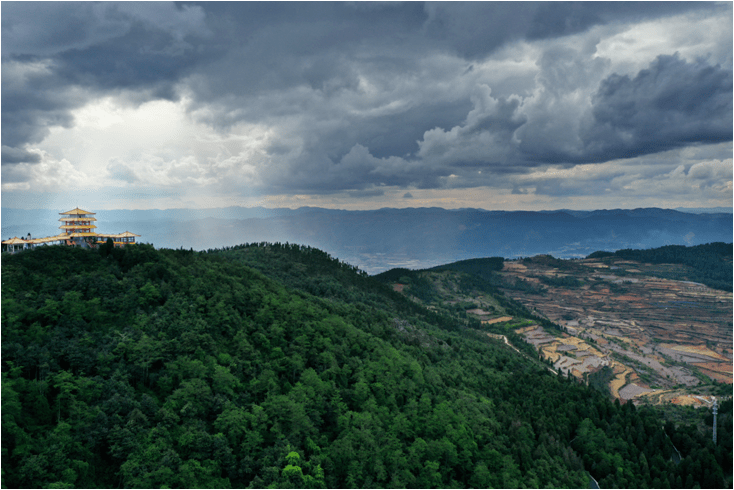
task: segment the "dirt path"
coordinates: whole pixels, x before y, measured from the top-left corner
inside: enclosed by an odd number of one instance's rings
[[[615,378],[610,382],[610,389],[613,397],[617,399],[621,399],[619,392],[620,389],[624,387],[627,383],[627,375],[632,373],[632,370],[626,366],[620,363],[616,363],[615,368],[620,366],[624,369],[622,371],[617,373]]]
[[[502,339],[506,345],[510,347],[518,353],[527,357],[529,357],[527,355],[518,350],[515,346],[510,343],[505,335],[487,333],[488,336],[492,338],[498,339]],[[557,371],[551,368],[546,366],[547,369],[557,375],[559,375]]]

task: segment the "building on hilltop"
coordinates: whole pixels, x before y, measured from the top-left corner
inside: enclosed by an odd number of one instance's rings
[[[2,245],[10,252],[13,253],[16,251],[16,247],[21,247],[21,249],[27,248],[27,244],[26,240],[18,238],[19,237],[15,237],[5,241],[2,241]]]
[[[97,232],[91,231],[98,227],[91,223],[98,221],[92,215],[96,214],[78,208],[59,214],[64,216],[58,220],[63,224],[59,227],[62,231],[61,235],[68,235],[67,245],[78,245],[83,247],[87,247],[96,243]]]
[[[135,238],[141,236],[127,231],[117,234],[104,234],[95,232],[97,226],[93,223],[98,220],[93,216],[97,213],[94,213],[77,208],[59,214],[63,216],[58,220],[62,222],[60,227],[61,233],[55,236],[32,239],[30,234],[25,238],[15,237],[1,242],[4,250],[13,253],[17,251],[42,245],[58,244],[72,246],[80,246],[86,248],[95,248],[102,243],[106,243],[107,239],[112,239],[114,246],[119,247],[136,243]]]
[[[135,237],[139,237],[141,236],[127,231],[124,232],[119,234],[96,234],[97,238],[97,244],[102,244],[106,242],[107,238],[112,238],[115,246],[121,246],[135,243]]]

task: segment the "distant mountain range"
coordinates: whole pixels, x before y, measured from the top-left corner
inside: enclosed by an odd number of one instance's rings
[[[131,210],[98,211],[97,224],[99,232],[116,233],[128,230],[141,235],[140,241],[152,243],[159,248],[192,248],[197,250],[264,241],[298,243],[319,248],[370,273],[380,272],[394,267],[423,268],[476,257],[498,256],[513,258],[544,253],[561,258],[583,257],[596,250],[642,249],[674,244],[695,245],[713,242],[732,242],[732,210],[725,208],[688,211],[653,208],[582,211],[568,210],[542,211],[490,211],[479,209],[406,208],[400,209],[389,208],[367,211],[349,211],[318,208],[280,209],[230,207],[213,209]],[[32,210],[2,209],[2,237],[23,236],[48,236],[58,233],[58,210]]]
[[[675,208],[675,210],[688,213],[700,214],[709,213],[732,213],[732,208],[720,207],[714,207],[712,208]]]

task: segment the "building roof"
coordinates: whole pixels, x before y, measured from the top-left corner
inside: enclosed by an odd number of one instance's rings
[[[63,235],[51,236],[52,237],[35,238],[28,241],[30,243],[38,244],[41,243],[45,243],[49,242],[66,240],[68,237],[68,235],[62,234]]]
[[[79,237],[93,237],[98,235],[97,233],[93,232],[80,232],[76,233],[72,233],[68,235],[65,236],[68,237],[72,237],[74,238]]]
[[[9,245],[24,244],[29,243],[25,240],[21,239],[16,236],[17,237],[12,238],[8,240],[0,242],[3,244]]]
[[[126,232],[117,234],[113,234],[97,233],[97,236],[101,238],[118,238],[135,237],[139,237],[142,235],[138,235],[127,231]]]
[[[97,221],[97,219],[93,217],[86,217],[82,218],[76,217],[63,217],[58,220],[60,221]]]
[[[92,215],[97,213],[92,213],[88,211],[83,210],[78,207],[74,209],[63,213],[58,213],[61,215]]]
[[[87,229],[98,228],[94,225],[63,225],[58,228],[62,229]]]

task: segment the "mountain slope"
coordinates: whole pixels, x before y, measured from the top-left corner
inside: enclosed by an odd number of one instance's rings
[[[731,456],[731,446],[709,450],[703,438],[691,436],[684,455],[701,470],[694,473],[665,460],[672,452],[654,412],[615,405],[594,391],[555,375],[455,318],[404,304],[387,288],[357,270],[310,248],[262,244],[204,253],[139,246],[95,251],[53,246],[2,258],[3,485],[10,487],[315,487],[450,487],[587,486],[587,470],[604,486],[672,486],[689,474],[703,487],[725,485],[722,461]],[[731,405],[721,408],[722,441],[731,418]],[[636,438],[624,438],[617,427],[637,427]],[[258,272],[247,263],[260,263]]]

